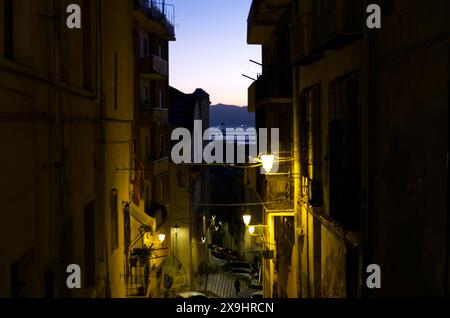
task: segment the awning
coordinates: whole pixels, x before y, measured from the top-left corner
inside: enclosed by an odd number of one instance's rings
[[[156,223],[156,219],[152,217],[147,214],[143,211],[140,210],[137,206],[132,203],[130,206],[130,213],[133,218],[140,223],[145,226],[151,227],[153,231],[155,231]]]

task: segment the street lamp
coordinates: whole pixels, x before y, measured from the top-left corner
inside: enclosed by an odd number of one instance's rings
[[[268,173],[272,170],[274,164],[275,158],[275,156],[273,155],[261,155],[261,159],[262,165],[264,170]]]
[[[165,240],[166,235],[164,233],[160,233],[158,236],[160,242],[163,243]]]
[[[180,227],[176,224],[175,223],[174,230],[175,238],[173,242],[173,267],[175,264],[175,254],[176,246],[177,236],[179,228]]]
[[[250,236],[251,235],[253,235],[255,231],[255,227],[254,226],[250,226],[249,229]]]
[[[251,215],[245,214],[247,215],[243,215],[243,221],[246,226],[248,226],[250,224],[251,220]]]

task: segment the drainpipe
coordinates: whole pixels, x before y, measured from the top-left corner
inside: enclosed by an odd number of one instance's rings
[[[300,270],[301,257],[299,241],[299,235],[302,226],[301,221],[301,211],[300,198],[301,192],[300,185],[300,169],[299,132],[298,97],[298,68],[294,66],[292,69],[293,81],[293,103],[292,107],[293,117],[293,137],[294,144],[293,148],[294,153],[293,154],[294,160],[293,169],[294,191],[294,213],[295,245],[297,247],[296,262],[294,265],[296,275],[297,289],[297,295],[300,299],[301,293],[301,275]]]

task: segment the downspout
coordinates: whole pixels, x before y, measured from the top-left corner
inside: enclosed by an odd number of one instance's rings
[[[302,224],[301,223],[301,209],[300,198],[301,192],[300,185],[300,158],[299,143],[300,139],[299,137],[298,94],[298,68],[294,65],[292,69],[293,77],[293,103],[292,107],[293,117],[293,127],[294,155],[293,153],[294,161],[293,169],[294,189],[294,213],[295,245],[297,248],[296,264],[293,265],[296,271],[297,297],[301,298],[301,270],[300,272],[301,256],[299,238],[301,231]]]

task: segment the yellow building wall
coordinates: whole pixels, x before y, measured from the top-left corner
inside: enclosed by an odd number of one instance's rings
[[[29,284],[22,294],[30,296],[43,296],[46,273],[53,273],[56,279],[54,296],[93,297],[109,296],[122,297],[126,294],[122,276],[124,267],[122,202],[129,202],[129,171],[117,172],[119,168],[126,169],[130,168],[131,122],[133,118],[133,62],[131,33],[132,27],[132,3],[124,1],[90,1],[90,8],[81,7],[91,11],[92,91],[84,89],[82,54],[82,30],[68,30],[62,18],[60,43],[54,36],[51,17],[42,19],[41,14],[50,14],[55,6],[64,18],[67,1],[31,2],[14,1],[15,8],[15,61],[8,61],[0,57],[0,139],[7,155],[1,156],[0,162],[6,168],[0,182],[0,210],[3,216],[0,235],[3,242],[11,242],[1,246],[0,279],[0,297],[11,297],[10,282],[11,265],[29,251],[33,251],[24,273]],[[96,284],[88,288],[82,284],[82,289],[69,292],[65,286],[66,273],[62,258],[65,253],[67,262],[81,265],[83,275],[85,260],[84,219],[85,207],[95,199],[95,236]],[[113,188],[119,190],[119,234],[120,248],[113,252],[110,247],[110,192]],[[97,38],[98,6],[102,2],[102,40]],[[118,82],[116,95],[114,84],[115,53],[118,57]],[[98,62],[99,44],[103,45],[102,74]],[[103,79],[103,104],[100,99],[100,75]],[[64,236],[63,229],[70,225],[72,237]],[[114,97],[117,96],[118,109],[114,109]],[[80,5],[82,1],[69,1]],[[0,31],[0,44],[4,34]],[[107,275],[106,263],[110,271]]]
[[[105,119],[103,124],[105,144],[105,159],[104,171],[105,175],[104,198],[106,238],[111,238],[110,211],[110,198],[109,194],[112,189],[117,189],[119,194],[119,248],[112,252],[109,241],[106,253],[110,253],[108,264],[111,293],[111,297],[125,297],[126,293],[125,286],[125,271],[123,202],[130,202],[130,171],[125,170],[131,168],[132,124],[134,113],[134,60],[131,34],[132,34],[133,21],[132,17],[133,6],[132,2],[116,0],[102,0],[102,39],[103,47],[102,51],[104,103]],[[117,70],[114,69],[117,58]],[[117,75],[117,83],[114,82]],[[120,171],[116,169],[125,169]]]

